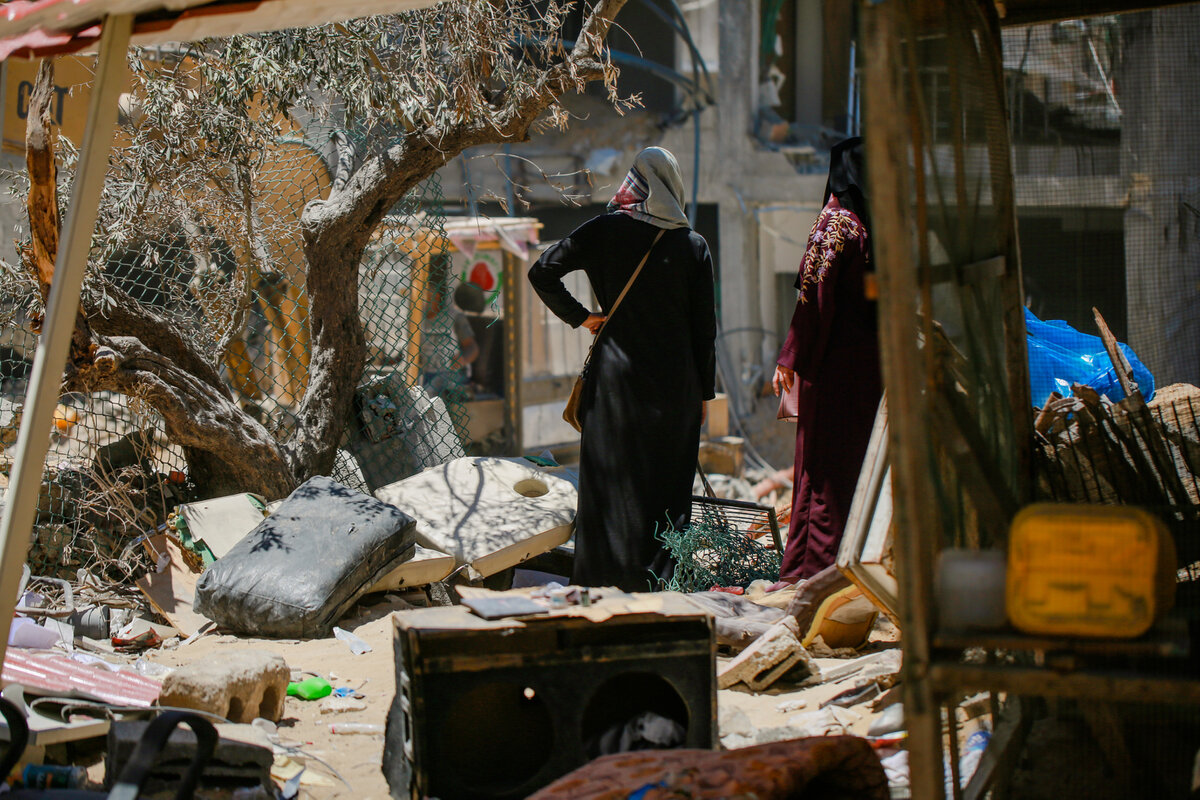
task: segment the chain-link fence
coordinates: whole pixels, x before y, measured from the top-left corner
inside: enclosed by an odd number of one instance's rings
[[[226,345],[217,366],[233,400],[283,442],[301,424],[296,414],[306,388],[311,353],[305,259],[299,221],[306,204],[330,194],[335,154],[328,129],[313,124],[272,146],[255,176],[249,202],[235,207],[249,219],[247,241],[226,241],[205,216],[203,201],[164,194],[120,248],[107,243],[103,274],[90,277],[92,292],[111,285],[199,341],[221,341]],[[390,210],[364,254],[360,271],[359,307],[369,351],[334,469],[334,478],[367,492],[464,453],[467,419],[470,333],[453,298],[463,279],[451,267],[440,185],[434,176]],[[162,418],[142,398],[106,391],[63,394],[55,418],[29,560],[32,573],[74,579],[80,568],[121,583],[146,566],[139,540],[161,528],[175,505],[198,497],[182,448],[166,435]],[[0,305],[5,311],[0,349],[0,432],[5,449],[15,442],[36,340],[30,331],[39,309],[27,286],[7,272],[0,286]]]
[[[1038,495],[1055,500],[1139,504],[1184,527],[1199,512],[1200,438],[1195,420],[1200,398],[1200,258],[1200,162],[1194,142],[1199,96],[1194,77],[1200,65],[1200,3],[1176,7],[1009,28],[1003,34],[1005,78],[1008,95],[1032,375],[1032,404],[1038,408]],[[1194,533],[1176,537],[1183,550],[1193,548]]]

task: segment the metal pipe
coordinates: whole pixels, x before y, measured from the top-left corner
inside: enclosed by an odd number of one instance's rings
[[[133,14],[111,15],[104,19],[87,122],[47,307],[41,343],[37,348],[25,400],[8,493],[0,525],[0,661],[4,655],[22,569],[28,551],[52,423],[73,330],[117,120],[117,101],[123,85]]]

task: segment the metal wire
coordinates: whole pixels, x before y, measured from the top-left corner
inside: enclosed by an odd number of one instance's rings
[[[328,194],[333,179],[324,149],[333,131],[313,125],[300,137],[280,140],[267,156],[254,185],[253,212],[261,244],[253,254],[232,243],[219,242],[202,254],[181,221],[146,220],[146,234],[119,248],[104,268],[104,278],[202,341],[217,341],[243,281],[249,283],[250,308],[220,367],[234,397],[282,441],[300,424],[294,413],[305,391],[310,354],[305,266],[299,222],[306,203]],[[444,229],[441,187],[433,177],[393,208],[363,256],[359,307],[369,349],[354,415],[343,438],[348,454],[338,458],[333,478],[367,491],[462,453],[472,387],[460,360],[462,327],[451,297],[464,276],[455,271]],[[33,573],[75,580],[80,569],[114,585],[129,585],[150,566],[134,543],[160,529],[173,507],[194,497],[181,448],[165,434],[162,418],[138,399],[109,392],[64,395],[58,408],[28,560]],[[36,341],[26,333],[27,289],[11,276],[0,273],[0,443],[7,447],[14,439]],[[162,210],[147,209],[147,215],[172,214],[188,198],[163,198]]]

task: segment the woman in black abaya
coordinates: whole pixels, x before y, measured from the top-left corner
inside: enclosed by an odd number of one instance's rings
[[[579,504],[576,520],[574,584],[596,586],[612,585],[627,590],[647,590],[670,578],[674,564],[654,534],[668,526],[680,529],[690,522],[690,500],[705,402],[714,396],[715,342],[714,290],[711,257],[705,240],[691,229],[683,212],[683,183],[675,157],[661,147],[643,149],[607,209],[549,249],[529,270],[529,280],[548,307],[569,326],[586,326],[597,338],[582,396]],[[568,293],[561,279],[566,273],[584,269],[602,310],[592,312]],[[605,317],[647,251],[650,256],[610,321]]]

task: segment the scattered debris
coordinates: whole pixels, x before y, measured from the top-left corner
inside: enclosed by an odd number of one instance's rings
[[[901,669],[902,651],[898,648],[890,648],[844,662],[834,667],[816,669],[819,683],[831,683],[841,681],[854,676],[865,679],[897,674]]]
[[[30,694],[90,699],[121,706],[149,707],[158,700],[161,687],[159,681],[142,676],[131,670],[113,668],[100,668],[82,663],[80,659],[54,653],[31,654],[18,650],[8,650],[5,656],[2,677],[4,684],[18,683]],[[100,659],[92,659],[93,664]]]
[[[152,607],[165,618],[186,638],[194,634],[207,622],[207,618],[193,610],[193,600],[199,576],[186,566],[182,549],[177,542],[164,533],[145,540],[145,546],[159,566],[159,570],[148,572],[135,583]]]
[[[300,681],[288,683],[286,690],[287,696],[293,696],[305,700],[317,700],[328,696],[333,693],[333,688],[329,682],[320,676],[313,676]]]
[[[252,494],[239,494],[180,505],[168,518],[167,523],[175,532],[182,545],[198,560],[197,566],[201,568],[224,556],[247,534],[260,524],[267,515],[266,501],[262,497]]]
[[[697,592],[687,595],[714,617],[717,644],[740,652],[787,615],[782,609],[765,607],[746,598],[720,592]]]
[[[346,644],[354,655],[362,655],[372,651],[371,646],[354,634],[342,628],[336,626],[331,630],[336,638]]]
[[[724,689],[743,681],[752,691],[761,691],[768,687],[785,674],[797,671],[799,678],[816,673],[817,668],[802,645],[795,620],[790,617],[786,617],[769,629],[741,653],[729,662],[718,674],[718,687]]]
[[[290,674],[286,662],[279,656],[260,650],[243,650],[225,653],[220,661],[200,661],[178,668],[163,681],[159,705],[205,711],[235,722],[249,722],[257,717],[277,722],[282,715]]]
[[[367,709],[368,705],[364,701],[351,696],[328,695],[317,704],[321,714],[342,713],[362,711]]]

